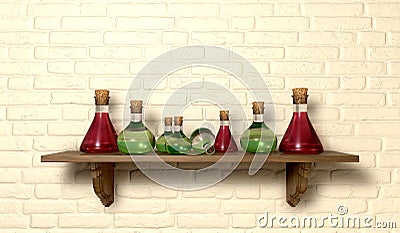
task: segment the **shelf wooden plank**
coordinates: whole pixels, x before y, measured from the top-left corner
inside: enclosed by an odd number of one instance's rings
[[[126,163],[133,162],[131,156],[136,160],[143,162],[154,162],[160,160],[156,157],[147,155],[125,155],[120,153],[102,154],[85,154],[78,151],[67,151],[41,156],[41,162],[73,162],[77,163],[86,162],[94,162],[101,163],[105,162],[122,163]],[[269,156],[267,161],[276,163],[297,162],[359,162],[359,156],[335,151],[326,151],[320,154],[310,155],[283,154],[278,152],[272,152]],[[208,155],[172,155],[160,154],[159,158],[168,163],[214,163],[220,160],[224,156],[220,154]],[[243,152],[237,152],[235,153],[227,154],[223,162],[233,162],[238,161],[238,159],[242,157]],[[240,163],[251,163],[255,155],[254,154],[246,153]]]

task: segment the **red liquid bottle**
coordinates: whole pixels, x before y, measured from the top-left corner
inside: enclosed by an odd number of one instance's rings
[[[227,152],[233,152],[238,151],[238,148],[231,134],[231,132],[229,128],[229,111],[227,110],[224,110],[220,111],[220,120],[221,122],[219,130],[216,137],[214,145],[216,152],[224,153]]]
[[[293,116],[279,147],[279,151],[284,153],[291,154],[317,154],[323,152],[323,147],[308,117],[307,110],[307,94],[308,88],[293,88],[293,99],[294,109]]]
[[[94,119],[80,146],[80,151],[87,153],[102,153],[117,152],[118,150],[116,138],[116,132],[113,126],[109,117],[109,90],[95,90],[95,97],[96,111]]]

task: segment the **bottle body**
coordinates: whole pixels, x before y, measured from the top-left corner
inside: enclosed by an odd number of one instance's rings
[[[258,122],[254,121],[249,128],[245,130],[240,139],[240,144],[243,150],[247,152],[256,153],[268,153],[275,150],[277,143],[277,139],[273,131],[263,122]]]
[[[281,143],[279,147],[279,151],[290,154],[317,154],[323,152],[323,147],[312,125],[307,113],[307,104],[294,104],[294,110],[293,115],[290,123],[282,139]]]
[[[155,144],[155,138],[153,134],[143,123],[141,119],[141,113],[139,114],[132,114],[133,118],[130,123],[118,136],[117,140],[118,148],[122,153],[127,154],[144,154],[153,151]]]
[[[197,154],[202,154],[204,153],[209,154],[213,154],[215,151],[214,143],[215,141],[215,137],[211,130],[202,127],[197,129],[193,131],[190,137],[190,140],[192,144],[192,148],[194,153]]]
[[[171,135],[166,137],[167,145],[166,147],[169,154],[174,154],[178,155],[189,154],[191,150],[191,142],[187,136],[185,135],[181,129],[177,130],[174,130],[174,131]]]
[[[156,147],[158,151],[158,152],[167,153],[168,153],[167,148],[167,137],[170,137],[172,135],[172,131],[171,130],[167,130],[157,139],[156,143]]]
[[[225,122],[221,121],[221,124],[215,140],[215,144],[214,145],[216,152],[222,153],[229,152],[233,152],[238,151],[238,149],[233,137],[232,138],[231,132],[229,128],[229,122]]]
[[[109,117],[108,105],[96,105],[96,112],[93,120],[80,146],[80,151],[87,153],[106,153],[117,152],[118,150],[116,139],[116,132],[113,126]]]

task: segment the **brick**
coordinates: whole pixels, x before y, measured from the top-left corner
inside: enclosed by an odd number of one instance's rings
[[[49,97],[48,93],[35,93],[37,92],[31,93],[27,93],[15,92],[10,95],[11,94],[0,94],[0,104],[8,106],[25,105],[30,104],[41,105],[48,104],[49,102]]]
[[[285,57],[292,59],[298,59],[305,60],[303,59],[318,60],[336,60],[339,56],[339,48],[333,47],[289,47],[285,48]]]
[[[103,214],[85,214],[79,213],[81,214],[64,214],[59,216],[59,224],[58,222],[59,227],[64,228],[105,228],[111,226],[112,216]]]
[[[19,214],[1,214],[0,217],[0,226],[2,229],[11,228],[27,228],[29,225],[29,216],[27,216]]]
[[[382,185],[381,189],[381,193],[384,198],[398,198],[400,193],[400,186],[398,185],[394,185],[391,184],[387,185]]]
[[[351,76],[347,77],[341,77],[340,82],[340,88],[346,90],[361,90],[365,88],[366,84],[365,77],[356,77]]]
[[[12,124],[12,134],[16,136],[42,136],[46,134],[47,130],[46,131],[47,125],[46,123],[36,123],[32,122],[28,123],[21,123],[17,122]]]
[[[400,163],[397,158],[398,158],[398,153],[394,152],[396,153],[390,153],[392,154],[386,153],[378,157],[378,166],[381,167],[386,167],[397,168],[400,164]],[[385,141],[386,143],[386,140]]]
[[[46,63],[38,62],[21,62],[9,63],[3,62],[1,63],[0,64],[0,70],[2,70],[2,74],[5,75],[11,75],[15,74],[20,75],[32,75],[43,74],[47,73],[47,68]]]
[[[389,35],[388,36],[387,40],[390,45],[396,45],[394,46],[400,45],[400,33],[398,32],[391,32],[387,34]]]
[[[168,5],[168,15],[189,16],[193,17],[194,16],[211,16],[218,15],[219,13],[219,5],[217,4],[205,3],[172,3]]]
[[[400,19],[398,18],[390,17],[392,18],[376,18],[375,21],[375,29],[381,31],[399,31],[400,29]]]
[[[343,200],[339,200],[335,199],[337,200],[321,200],[313,201],[315,200],[306,201],[306,204],[305,209],[307,213],[331,213],[334,215],[338,215],[338,213],[337,208],[340,206],[344,206],[348,208],[348,210],[349,214],[353,214],[364,213],[368,208],[367,202],[364,200],[357,200],[351,199]]]
[[[335,45],[339,44],[344,45],[352,45],[356,43],[356,37],[354,33],[350,32],[301,32],[300,35],[300,41],[302,44],[315,46],[316,45]]]
[[[0,145],[3,151],[4,150],[15,151],[28,150],[32,149],[32,138],[22,137],[18,136],[20,137],[3,137],[1,141],[0,140]]]
[[[19,182],[20,178],[20,171],[16,170],[18,169],[10,168],[1,168],[0,171],[0,183],[14,183]],[[8,148],[4,149],[7,150],[7,149]]]
[[[107,8],[105,3],[82,3],[84,4],[80,4],[80,15],[91,16],[105,16],[107,13]]]
[[[67,123],[49,123],[48,126],[48,135],[57,136],[83,136],[86,132],[88,125],[86,122],[81,123],[75,122],[69,122]]]
[[[382,45],[386,43],[386,34],[383,32],[358,32],[358,40],[360,44],[365,45]]]
[[[49,73],[58,74],[72,74],[74,71],[74,62],[62,61],[61,62],[57,61],[58,62],[49,62],[48,65],[47,69]]]
[[[44,184],[65,183],[69,183],[73,181],[74,179],[74,174],[70,173],[66,173],[63,169],[57,168],[42,168],[38,169],[35,168],[31,169],[23,170],[22,173],[21,181],[24,183],[31,184]],[[54,186],[55,189],[58,186]],[[36,188],[35,190],[35,195],[36,193]]]
[[[57,199],[61,197],[61,185],[55,184],[48,184],[42,185],[40,184],[35,186],[35,196],[39,199]]]
[[[126,74],[128,70],[128,65],[127,63],[119,62],[95,62],[87,61],[89,62],[83,61],[81,62],[76,62],[75,65],[75,72],[79,74]]]
[[[272,211],[276,208],[273,201],[264,200],[258,199],[260,200],[248,200],[244,199],[242,200],[227,200],[223,202],[222,203],[222,213],[256,213],[260,212],[261,213],[265,211],[266,210]]]
[[[164,3],[137,3],[133,4],[129,3],[109,3],[111,4],[107,4],[107,15],[112,16],[155,16],[157,17],[166,13],[166,4]]]
[[[0,29],[3,30],[25,30],[27,31],[32,29],[33,27],[33,20],[25,19],[21,17],[16,17],[8,16],[10,17],[3,18],[0,24]]]
[[[378,196],[378,187],[375,185],[333,185],[329,184],[327,185],[317,185],[317,191],[318,195],[325,197],[332,198],[377,198]]]
[[[374,210],[375,213],[392,213],[397,214],[398,212],[397,208],[400,204],[400,199],[398,198],[386,198],[382,199],[370,200],[370,208]]]
[[[353,75],[358,74],[381,74],[385,72],[386,68],[384,64],[385,63],[371,62],[332,62],[327,64],[327,73],[330,74],[349,74]]]
[[[27,3],[6,3],[2,2],[0,12],[1,15],[16,16],[24,16],[26,15]]]
[[[174,216],[169,215],[165,214],[161,214],[157,215],[157,219],[155,222],[154,215],[144,214],[116,214],[114,220],[114,225],[117,227],[130,227],[151,228],[163,228],[172,227],[175,225],[175,221]]]
[[[177,20],[177,28],[179,29],[190,30],[194,28],[197,30],[206,30],[210,31],[213,30],[227,30],[229,27],[228,19],[224,18],[211,17],[199,18],[186,17],[182,17]]]
[[[233,185],[227,184],[222,184],[220,183],[216,185],[205,189],[192,191],[182,192],[181,195],[186,198],[186,197],[191,198],[215,197],[219,199],[228,199],[232,197],[234,188]]]
[[[321,90],[338,89],[339,87],[339,78],[337,77],[288,77],[285,79],[287,87],[291,87],[306,86],[311,89],[316,90]]]
[[[87,105],[93,105],[94,101],[92,98],[94,93],[92,91],[91,93],[87,92],[53,92],[52,95],[51,103],[54,104],[68,104]],[[111,95],[112,97],[112,92]]]
[[[397,17],[400,13],[400,4],[394,3],[390,3],[378,4],[368,3],[370,4],[366,4],[366,14],[370,16],[381,17]]]
[[[372,23],[371,18],[366,18],[346,17],[314,17],[312,21],[311,22],[311,29],[323,31],[333,31],[354,30],[366,30],[371,29]]]
[[[238,184],[235,189],[235,193],[237,198],[242,199],[258,199],[260,196],[260,189],[259,185],[255,185],[251,184],[242,185]]]
[[[99,202],[98,198],[92,194],[90,198],[82,199],[77,200],[78,212],[83,213],[99,213],[104,212],[104,205],[100,202]]]
[[[158,42],[158,36],[156,33],[150,32],[105,32],[104,35],[104,43],[112,45],[115,44],[140,45],[141,44],[147,45],[154,44]]]
[[[391,63],[387,66],[389,66],[389,73],[392,74],[396,74],[396,75],[400,74],[400,63]]]
[[[300,4],[296,3],[279,3],[275,5],[275,15],[284,16],[299,16],[301,12],[300,8]]]
[[[12,127],[11,126],[13,125],[9,124],[5,123],[7,122],[1,122],[0,120],[0,127],[2,130],[0,132],[0,136],[7,136],[11,135],[11,129]]]
[[[244,34],[241,32],[192,32],[192,41],[193,43],[202,44],[217,44],[221,45],[228,44],[242,44],[244,40]]]
[[[53,214],[32,214],[31,217],[31,222],[30,226],[33,228],[52,228],[56,226],[58,221],[58,216],[57,216]]]
[[[8,59],[9,55],[8,56],[9,51],[8,53],[8,48],[4,47],[0,47],[0,59],[1,59],[3,60]]]
[[[32,164],[32,157],[27,155],[25,152],[19,152],[3,151],[5,152],[0,152],[0,156],[1,158],[0,163],[0,167],[9,168],[21,168],[30,167]]]
[[[363,47],[344,47],[341,52],[341,59],[346,60],[365,60],[366,58],[366,49]]]
[[[226,215],[219,215],[211,214],[205,215],[185,214],[187,215],[183,215],[177,216],[177,226],[180,228],[190,229],[191,228],[227,228],[229,227],[229,217]]]
[[[262,31],[297,31],[306,30],[310,28],[310,22],[309,18],[305,17],[258,17],[260,18],[256,18],[256,26],[255,28]]]
[[[24,202],[23,211],[26,214],[55,214],[68,213],[76,211],[76,204],[74,201],[56,200],[28,200]]]
[[[109,17],[85,17],[79,16],[81,17],[63,17],[61,23],[63,29],[76,30],[103,30],[112,29],[113,27],[113,18]]]
[[[44,32],[0,32],[0,44],[22,45],[33,45],[45,43],[48,43],[48,34]]]
[[[400,57],[399,52],[400,54],[400,47],[374,47],[370,49],[370,55],[371,59],[376,60],[384,60],[399,59]]]
[[[63,199],[78,199],[89,198],[93,197],[93,189],[90,185],[82,184],[78,184],[75,183],[71,184],[62,184],[61,187],[61,194]]]
[[[0,210],[0,214],[15,214],[20,213],[20,212],[22,209],[22,202],[21,202],[18,200],[0,199],[0,206],[1,206]]]
[[[360,108],[356,109],[352,108],[346,108],[342,109],[342,115],[345,120],[355,121],[376,120],[393,120],[400,119],[400,109],[396,108],[384,108],[368,107],[366,108]]]
[[[400,88],[400,79],[395,77],[394,78],[388,77],[372,77],[368,78],[368,87],[371,89],[381,90],[384,89],[396,89]]]
[[[7,119],[10,120],[54,120],[58,119],[61,114],[61,109],[54,107],[9,107],[7,110]]]
[[[336,148],[334,149],[339,151],[354,152],[364,152],[368,151],[370,152],[375,151],[373,152],[381,151],[382,147],[382,143],[380,139],[373,138],[369,137],[352,137],[346,136],[348,137],[332,137],[324,138],[323,143],[324,147],[327,148]],[[357,147],[353,146],[357,144]]]
[[[9,57],[14,60],[33,60],[33,56],[34,52],[33,48],[23,47],[10,47],[9,50]]]
[[[246,35],[246,43],[253,44],[271,44],[280,45],[284,44],[286,45],[297,44],[298,40],[298,33],[296,32],[247,32]]]
[[[84,89],[86,86],[86,82],[85,78],[79,77],[65,77],[56,76],[52,77],[37,77],[35,78],[34,87],[36,89],[75,89],[79,90],[80,89]]]
[[[340,16],[359,16],[363,14],[363,4],[361,3],[308,3],[303,6],[304,15],[311,16],[331,16],[335,17]]]
[[[274,74],[323,74],[324,72],[324,64],[322,63],[310,62],[271,62],[271,73]]]
[[[232,51],[249,60],[258,59],[279,59],[284,57],[284,52],[285,54],[284,48],[278,47],[255,46],[248,47],[243,46],[241,46],[239,47],[234,47],[233,46]]]
[[[398,106],[400,103],[400,94],[394,93],[390,93],[389,98],[391,107],[392,106]]]
[[[102,33],[98,32],[50,32],[49,39],[51,44],[69,44],[88,45],[100,44],[103,42]]]
[[[141,56],[141,48],[137,47],[91,47],[90,50],[90,56],[94,58],[109,59],[131,59],[140,58]]]
[[[35,29],[52,30],[60,29],[61,27],[61,21],[60,17],[35,17],[34,20],[34,27]]]
[[[108,78],[109,77],[106,77],[102,78],[90,78],[89,85],[90,89],[100,89],[106,87],[113,90],[128,90],[126,89],[132,90],[136,90],[140,88],[140,87],[136,85],[136,84],[131,77],[127,78],[112,77]]]
[[[246,228],[244,229],[254,228],[256,225],[256,218],[254,214],[241,214],[239,215],[232,215],[232,222],[231,226],[234,228]]]
[[[221,4],[221,15],[234,16],[258,16],[273,15],[273,4],[255,3],[243,3],[237,4],[239,3],[234,3],[232,4]],[[247,10],[242,10],[245,9]]]
[[[174,26],[175,22],[174,18],[168,17],[160,17],[156,18],[152,17],[117,17],[116,22],[116,28],[119,29],[140,29],[144,30],[151,29],[149,30],[156,29],[172,29]]]
[[[187,199],[186,197],[185,199],[181,199],[171,200],[168,201],[169,211],[169,213],[176,214],[183,214],[181,213],[190,214],[208,214],[219,213],[221,204],[219,200],[211,199],[205,199],[201,200],[196,198]]]
[[[398,138],[394,137],[385,137],[383,142],[384,144],[384,150],[387,151],[399,151],[400,149],[400,140]]]
[[[372,170],[363,169],[363,170],[359,169],[357,170],[338,170],[332,171],[331,176],[332,181],[333,183],[342,184],[354,184],[377,183],[386,183],[390,182],[391,178],[391,175],[389,170],[380,170],[376,169]]]
[[[166,211],[167,207],[166,201],[161,199],[136,199],[120,198],[118,202],[111,206],[110,208],[106,209],[106,213],[144,213],[142,214],[151,213],[162,213]],[[135,206],[134,210],[131,206]]]
[[[182,44],[184,45],[188,43],[188,38],[189,36],[187,32],[164,32],[163,31],[161,40],[162,44],[172,44],[177,45],[175,44],[182,45]]]
[[[79,15],[80,13],[79,5],[75,4],[51,3],[33,3],[28,5],[27,14],[29,16],[55,16],[74,15]]]
[[[358,123],[356,127],[356,131],[357,135],[374,136],[396,136],[398,131],[399,129],[400,131],[400,124],[392,123],[376,123],[372,124],[368,123]]]
[[[59,137],[38,137],[34,139],[33,149],[40,151],[47,151],[51,150],[55,151],[66,150],[77,150],[75,141],[73,138]],[[48,142],[51,141],[51,143]]]
[[[245,30],[254,29],[255,25],[255,21],[254,17],[232,17],[231,20],[231,27],[232,29],[241,30]]]
[[[323,123],[321,124],[313,124],[318,135],[324,135],[328,136],[331,135],[344,136],[349,135],[347,136],[352,136],[354,131],[353,128],[354,128],[352,124],[335,124]]]
[[[48,47],[42,46],[38,46],[40,47],[35,47],[35,57],[39,59],[78,59],[85,58],[87,54],[86,49],[85,47],[74,47],[56,46]]]

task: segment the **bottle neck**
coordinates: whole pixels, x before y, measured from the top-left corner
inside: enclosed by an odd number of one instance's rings
[[[179,132],[183,130],[182,129],[183,127],[178,125],[174,125],[173,131],[175,132]]]
[[[256,114],[252,115],[254,116],[254,122],[255,122],[259,123],[264,122],[264,115],[262,114]]]
[[[164,131],[167,132],[172,132],[172,126],[168,125],[169,126],[165,125]]]
[[[95,111],[97,112],[95,113],[108,113],[109,111],[109,105],[96,105]]]
[[[220,121],[220,126],[229,126],[229,121]]]
[[[131,122],[142,122],[142,114],[140,113],[132,113],[131,116]]]
[[[293,107],[293,112],[307,112],[307,104],[294,104]]]

